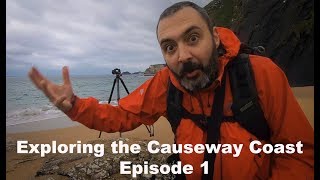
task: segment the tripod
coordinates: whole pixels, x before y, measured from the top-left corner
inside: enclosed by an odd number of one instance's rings
[[[120,80],[128,95],[129,93],[129,92],[123,80],[120,76],[122,75],[120,69],[116,68],[117,69],[112,70],[112,74],[115,74],[116,76],[113,82],[113,84],[110,95],[108,100],[108,104],[110,104],[112,97],[115,85],[117,84],[117,101],[119,104],[120,97],[120,93],[119,80]],[[150,137],[154,136],[154,128],[152,124],[149,128],[146,124],[145,126],[147,129],[150,135]],[[101,132],[100,130],[99,139],[101,136],[102,130]],[[120,131],[120,137],[122,137],[122,133]]]

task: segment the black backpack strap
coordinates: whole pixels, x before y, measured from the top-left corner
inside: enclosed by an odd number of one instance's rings
[[[173,85],[170,79],[169,78],[167,101],[167,118],[171,126],[173,133],[176,134],[176,130],[180,123],[181,122],[181,118],[185,118],[190,119],[200,128],[204,131],[207,131],[207,121],[210,117],[200,114],[192,114],[188,111],[182,106],[183,93]]]
[[[227,69],[229,75],[230,83],[233,99],[232,109],[235,119],[241,126],[261,140],[270,140],[270,130],[259,102],[258,94],[256,88],[253,71],[251,65],[248,54],[239,54],[237,58],[233,60],[228,64]]]
[[[259,103],[258,94],[256,88],[252,67],[249,58],[248,54],[243,53],[238,55],[237,57],[228,63],[222,79],[221,86],[216,89],[216,93],[214,99],[214,103],[212,111],[212,115],[213,117],[208,123],[207,140],[206,144],[217,144],[219,140],[220,136],[220,128],[221,122],[226,121],[225,117],[223,115],[224,100],[225,94],[225,89],[226,73],[230,74],[229,75],[230,84],[233,98],[233,102],[232,109],[234,116],[229,119],[233,119],[249,132],[254,135],[261,140],[270,140],[270,129],[265,118],[261,107]],[[208,179],[212,179],[214,172],[214,165],[216,154],[214,153],[210,154],[207,152],[205,152],[204,161],[208,161],[208,174],[203,174],[202,177],[203,180]]]
[[[207,125],[208,125],[207,123],[209,118],[212,118],[207,116],[206,116],[202,114],[192,114],[186,110],[186,109],[182,107],[182,117],[185,118],[190,119],[200,128],[204,131],[207,131]]]
[[[220,138],[220,126],[223,119],[224,118],[223,113],[223,107],[225,95],[225,89],[226,73],[224,73],[221,83],[221,86],[217,87],[215,90],[214,103],[212,107],[212,117],[208,122],[207,139],[206,144],[210,144],[209,145],[213,144],[217,145]],[[204,161],[208,161],[208,174],[202,174],[202,180],[211,180],[213,179],[214,169],[214,164],[216,156],[216,154],[214,153],[208,153],[208,151],[205,151],[204,157]]]
[[[172,131],[174,134],[174,143],[176,143],[176,130],[180,123],[183,116],[183,114],[186,110],[184,109],[182,105],[183,93],[174,86],[169,77],[168,81],[167,108],[167,119],[171,125]],[[167,158],[167,163],[170,165],[178,164],[176,163],[181,160],[180,159],[179,154],[172,154]],[[185,174],[181,173],[183,174],[177,174],[174,179],[177,180],[184,180],[186,179]]]
[[[171,126],[174,135],[176,134],[176,130],[180,123],[183,113],[182,101],[183,97],[183,93],[174,86],[169,77],[168,81],[170,82],[168,82],[167,107],[167,118]]]
[[[208,125],[208,120],[212,119],[212,113],[211,116],[206,116],[202,114],[193,114],[186,110],[182,105],[183,93],[173,85],[170,79],[168,80],[168,85],[167,106],[167,119],[171,125],[172,131],[175,135],[176,134],[176,130],[180,123],[182,118],[186,118],[191,120],[200,128],[204,131],[207,131]],[[223,116],[223,117],[220,122],[235,122],[235,120],[233,116]]]

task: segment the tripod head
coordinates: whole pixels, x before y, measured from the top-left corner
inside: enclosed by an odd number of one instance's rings
[[[112,74],[117,75],[115,76],[119,77],[123,74],[121,74],[121,70],[118,68],[116,68],[112,70]]]

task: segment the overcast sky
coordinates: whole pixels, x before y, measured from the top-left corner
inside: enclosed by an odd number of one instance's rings
[[[61,75],[61,68],[65,65],[69,66],[71,75],[86,75],[111,74],[111,70],[117,67],[124,71],[136,72],[137,71],[143,71],[152,64],[164,63],[159,46],[157,42],[155,31],[157,20],[162,11],[169,6],[180,0],[6,0],[6,75],[13,76],[25,76],[32,65],[38,67],[44,74],[51,75]],[[209,0],[194,0],[194,2],[203,7],[211,1]]]

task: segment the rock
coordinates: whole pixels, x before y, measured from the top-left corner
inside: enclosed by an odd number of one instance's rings
[[[83,158],[86,157],[86,154],[70,154],[72,155],[66,154],[57,154],[55,157],[49,158],[45,162],[41,168],[36,172],[36,176],[38,176],[52,174],[58,173],[60,170],[60,165],[63,164],[71,163],[72,162]]]
[[[16,152],[17,146],[16,145],[16,141],[14,139],[10,138],[6,138],[6,152]]]
[[[130,145],[134,143],[141,145],[141,152],[137,154],[113,154],[110,150],[110,148],[105,148],[105,153],[103,157],[98,158],[94,156],[87,156],[87,154],[58,154],[53,157],[47,159],[40,169],[37,172],[37,176],[54,175],[66,176],[70,179],[132,179],[131,175],[123,175],[119,174],[120,170],[120,161],[130,161],[134,164],[142,164],[143,166],[144,161],[148,161],[149,163],[161,165],[166,163],[166,158],[171,154],[153,154],[149,153],[146,149],[148,141],[139,140],[139,141],[126,138],[127,139],[120,139],[120,138],[115,141],[123,140]],[[100,140],[89,142],[93,144],[100,143],[105,145],[105,147],[110,147],[110,145],[114,140],[102,140],[98,139]],[[147,175],[144,176],[143,174],[137,178],[141,179],[149,179],[151,178]],[[161,179],[166,179],[172,175],[160,175]]]
[[[79,170],[79,171],[85,173],[86,172],[86,168],[84,167],[80,169]]]
[[[150,65],[149,68],[146,69],[144,73],[144,75],[153,75],[157,73],[159,71],[167,65],[165,64],[156,64],[154,65]]]
[[[102,170],[102,171],[98,173],[93,176],[93,179],[102,179],[107,177],[110,175],[104,170]]]
[[[271,58],[285,73],[291,86],[293,87],[300,86],[314,86],[314,1],[306,0],[297,0],[293,1],[283,0],[274,0],[262,1],[258,3],[254,0],[223,0],[224,7],[216,8],[211,1],[205,8],[212,19],[216,21],[217,26],[225,26],[231,28],[238,36],[241,41],[252,46],[256,46],[260,45],[265,47],[267,56]]]
[[[99,162],[98,166],[103,166],[105,163],[106,162]]]
[[[154,176],[151,174],[143,174],[143,178],[148,179],[150,179]]]
[[[92,171],[88,168],[86,173],[87,175],[91,175],[92,173]]]
[[[100,167],[98,165],[94,164],[93,164],[89,167],[93,169],[98,169]]]
[[[143,72],[139,72],[141,71],[137,72],[135,72],[131,74],[138,75],[143,75],[145,73]]]
[[[130,75],[131,73],[127,71],[120,73],[123,75]]]
[[[74,167],[79,168],[83,167],[84,166],[80,163],[81,164],[78,164]]]

